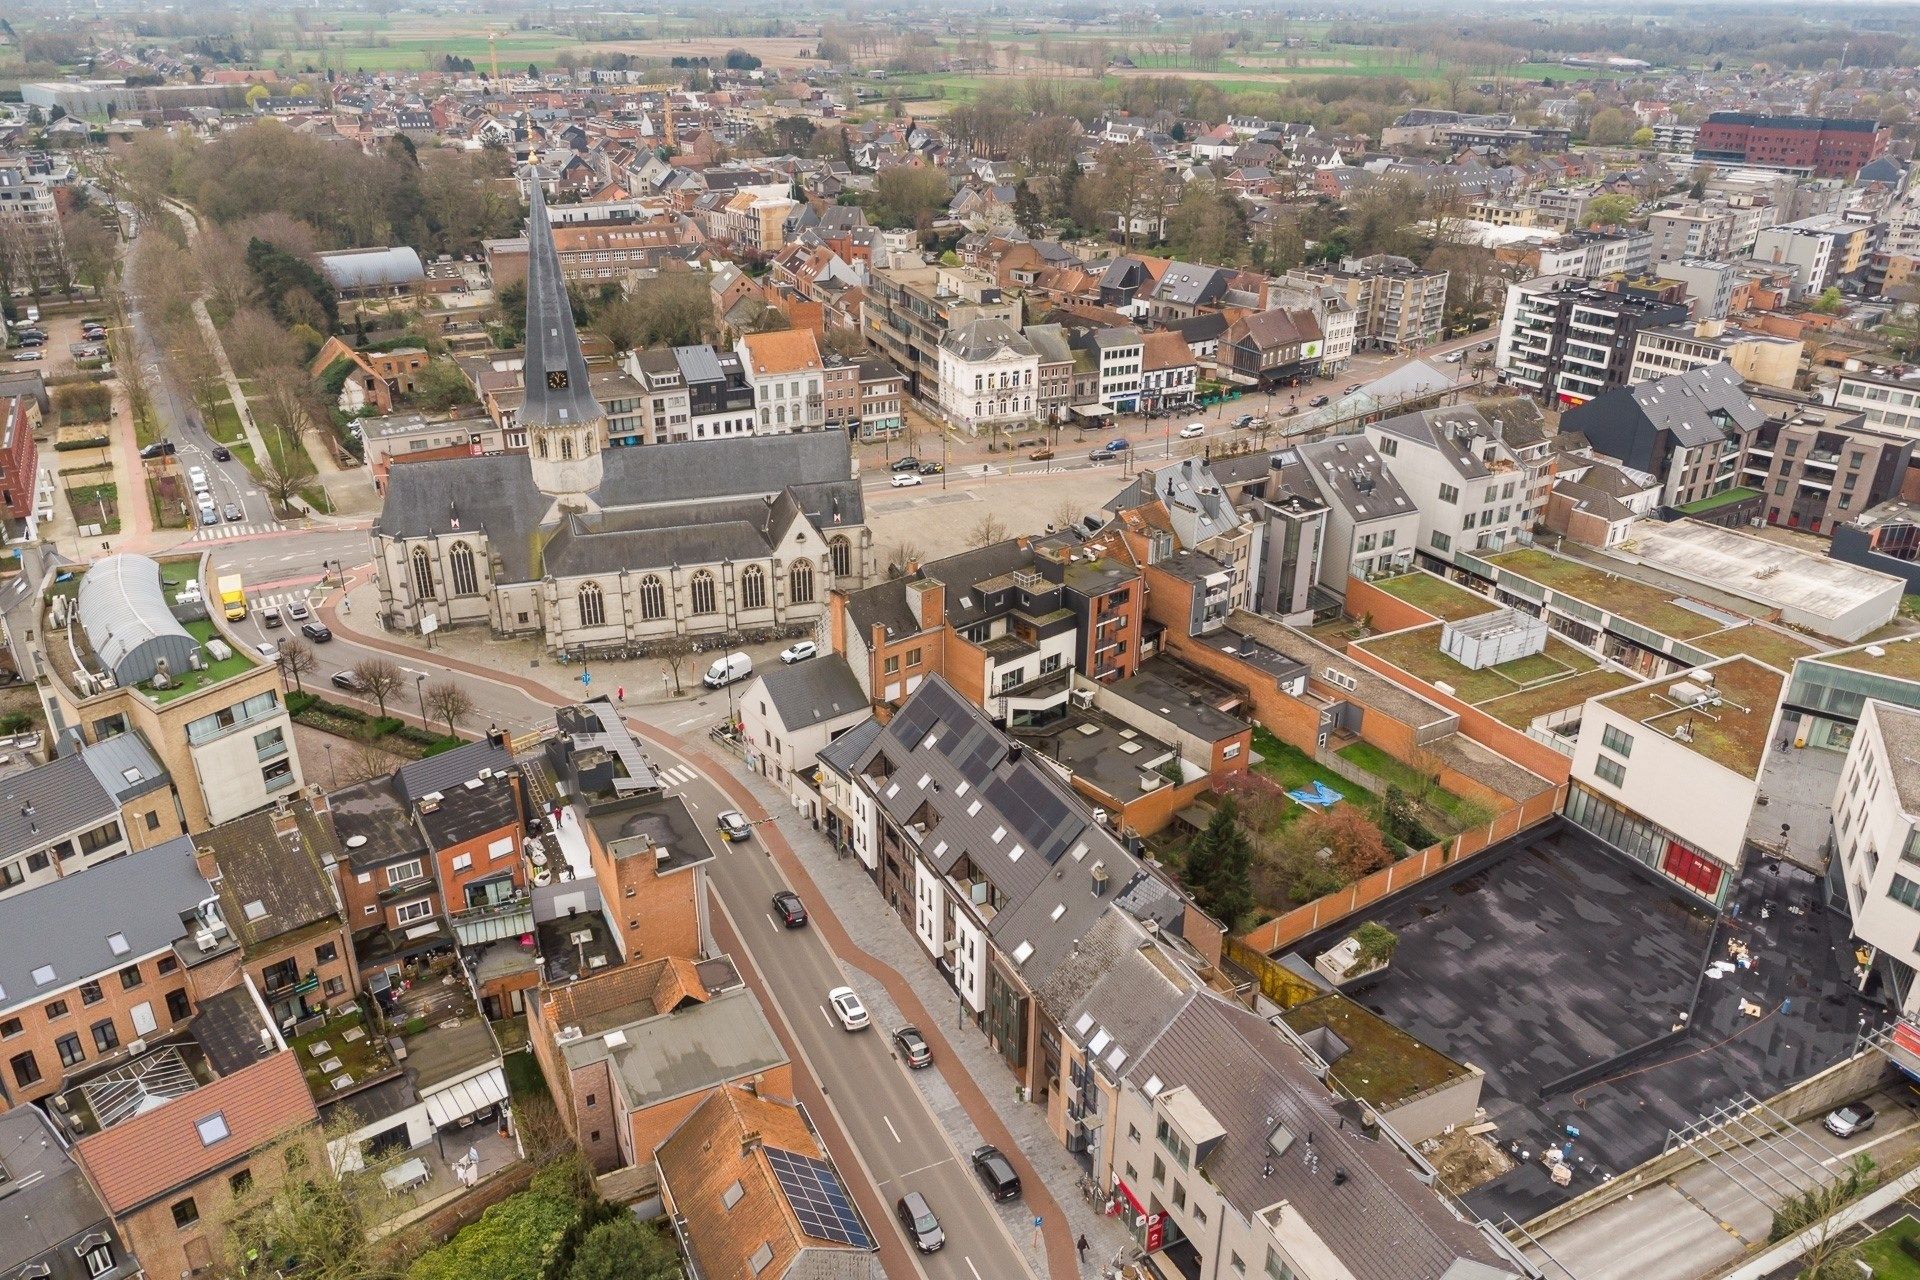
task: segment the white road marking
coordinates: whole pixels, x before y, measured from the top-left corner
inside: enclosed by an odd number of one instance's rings
[[[883,1121],[897,1143],[901,1143],[902,1139],[893,1125],[889,1117],[883,1115]]]
[[[920,1173],[952,1162],[952,1157],[940,1160],[877,1182],[875,1186],[882,1186],[915,1176]]]
[[[765,918],[767,919],[771,929],[778,934],[780,931],[780,927],[769,913]]]
[[[828,1022],[831,1028],[835,1024],[835,1020],[824,1005],[818,1006],[824,1017]]]
[[[977,1269],[968,1257],[963,1256],[963,1260],[976,1280],[981,1280],[980,1274]]]

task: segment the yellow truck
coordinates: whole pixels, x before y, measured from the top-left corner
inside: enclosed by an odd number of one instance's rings
[[[248,611],[241,574],[222,575],[218,580],[217,587],[226,618],[230,621],[239,621],[247,616]]]

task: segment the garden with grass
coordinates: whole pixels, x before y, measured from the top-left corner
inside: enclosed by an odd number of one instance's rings
[[[1907,1216],[1870,1237],[1859,1246],[1859,1257],[1870,1268],[1873,1280],[1920,1280],[1920,1219]]]
[[[287,694],[286,703],[290,714],[297,723],[356,742],[375,746],[381,751],[410,760],[422,759],[448,751],[462,744],[460,737],[435,732],[410,725],[393,715],[376,715],[302,691]]]

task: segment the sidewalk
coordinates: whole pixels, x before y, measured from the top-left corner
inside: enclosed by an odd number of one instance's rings
[[[192,303],[194,315],[208,349],[215,359],[221,376],[255,459],[264,465],[271,456],[253,418],[243,390],[226,354],[222,340],[202,297],[195,297]],[[181,222],[190,242],[198,233],[198,217],[185,205],[168,199],[164,205]]]
[[[1076,1196],[1066,1205],[1053,1196],[1055,1186],[1072,1186],[1078,1176],[1065,1152],[1046,1130],[1039,1110],[1014,1099],[1011,1076],[970,1031],[948,1036],[956,1000],[940,983],[904,928],[869,897],[875,890],[859,868],[839,864],[822,837],[801,825],[776,798],[774,811],[761,804],[761,791],[735,774],[730,759],[710,754],[699,744],[630,718],[629,724],[645,743],[669,750],[704,774],[759,827],[770,854],[803,900],[830,949],[849,965],[865,996],[876,991],[875,1004],[920,1028],[935,1052],[936,1069],[918,1082],[954,1145],[964,1154],[983,1141],[1001,1148],[1022,1178],[1024,1195],[1010,1228],[1014,1241],[1048,1280],[1095,1277],[1125,1239],[1116,1223],[1099,1217]],[[516,645],[483,640],[489,660],[473,661],[462,655],[468,647],[451,635],[436,645],[432,661],[443,669],[510,687],[548,705],[561,706],[577,697],[575,684],[550,682],[570,668],[538,668],[538,675],[517,674],[534,668],[513,656]],[[315,609],[325,624],[358,644],[413,661],[422,660],[425,646],[362,627],[374,608],[361,606],[361,582],[348,587],[356,608],[342,615],[336,593]],[[1085,1269],[1077,1262],[1074,1240],[1084,1230],[1091,1245]],[[1031,1217],[1043,1218],[1042,1249],[1034,1247]],[[847,907],[850,924],[826,904]],[[981,1081],[1004,1098],[991,1103]]]

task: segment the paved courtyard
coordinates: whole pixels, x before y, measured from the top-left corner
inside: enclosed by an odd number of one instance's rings
[[[1483,1213],[1522,1221],[1660,1152],[1667,1132],[1746,1092],[1763,1098],[1847,1055],[1864,1020],[1881,1016],[1849,989],[1844,926],[1820,905],[1815,876],[1769,858],[1751,866],[1735,888],[1717,932],[1710,910],[1570,825],[1556,824],[1391,902],[1372,916],[1401,936],[1393,966],[1380,982],[1356,994],[1361,1002],[1455,1058],[1487,1072],[1482,1104],[1499,1128],[1492,1139],[1529,1155],[1514,1170],[1468,1197]],[[1552,1186],[1540,1157],[1545,1146],[1570,1140],[1574,1181],[1568,1189]],[[1710,960],[1725,959],[1731,938],[1743,941],[1755,963],[1719,978],[1702,976]],[[1648,1054],[1629,1052],[1685,1025],[1693,1005],[1688,1033]],[[1332,930],[1301,945],[1310,958],[1340,936]],[[1586,1068],[1597,1072],[1593,1081],[1567,1089],[1558,1082]]]

